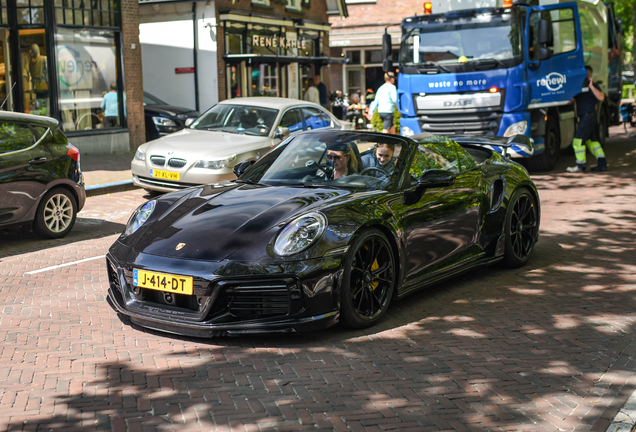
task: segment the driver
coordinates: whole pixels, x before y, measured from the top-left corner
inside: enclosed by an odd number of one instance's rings
[[[367,167],[371,167],[378,168],[386,172],[390,172],[394,167],[396,158],[394,157],[395,149],[395,144],[382,144],[376,143],[374,147],[373,152],[362,156],[362,163]]]
[[[332,143],[327,146],[327,153],[326,157],[328,161],[332,161],[334,169],[334,180],[344,176],[358,172],[358,161],[350,147],[347,143]]]

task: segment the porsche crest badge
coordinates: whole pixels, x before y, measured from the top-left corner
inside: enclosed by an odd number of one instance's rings
[[[179,243],[176,247],[175,249],[178,250],[182,249],[186,244],[184,243]]]

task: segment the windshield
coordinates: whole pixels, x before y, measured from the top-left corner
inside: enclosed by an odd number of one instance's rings
[[[155,96],[152,95],[148,93],[144,92],[144,104],[149,105],[167,105],[166,103]]]
[[[192,129],[205,130],[220,130],[226,132],[249,135],[260,136],[267,136],[272,128],[278,114],[278,110],[274,109],[259,107],[241,105],[219,104],[210,109],[200,117],[190,126]]]
[[[387,190],[396,184],[406,151],[402,148],[405,144],[401,139],[378,134],[368,134],[345,132],[314,132],[294,136],[275,148],[246,171],[237,181],[265,184],[275,186],[322,187],[350,188],[360,190]],[[373,152],[376,145],[385,150],[392,146],[393,157],[382,167],[369,163],[367,156]]]
[[[512,63],[520,61],[522,56],[518,13],[507,9],[502,15],[489,13],[451,19],[446,18],[415,24],[419,27],[406,28],[401,46],[400,65],[405,66],[424,67],[433,68],[426,73],[449,72],[454,65],[471,70],[487,68],[509,67]]]

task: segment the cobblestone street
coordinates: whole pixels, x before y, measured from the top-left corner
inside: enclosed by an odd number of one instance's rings
[[[0,383],[0,431],[258,431],[262,430],[385,431],[606,431],[636,386],[636,139],[629,139],[615,127],[606,147],[610,171],[603,173],[569,174],[564,169],[574,164],[574,155],[565,152],[554,172],[532,174],[540,193],[542,209],[541,236],[530,264],[514,271],[495,266],[468,274],[394,303],[382,323],[365,331],[350,331],[339,327],[301,336],[261,336],[204,340],[168,335],[126,325],[106,303],[107,279],[104,255],[122,230],[131,212],[144,201],[145,191],[137,190],[90,197],[68,238],[47,242],[22,231],[0,231]]]

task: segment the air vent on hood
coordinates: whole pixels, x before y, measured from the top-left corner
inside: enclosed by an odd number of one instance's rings
[[[186,165],[187,161],[183,159],[173,158],[171,158],[168,162],[168,166],[175,168],[180,168]]]

